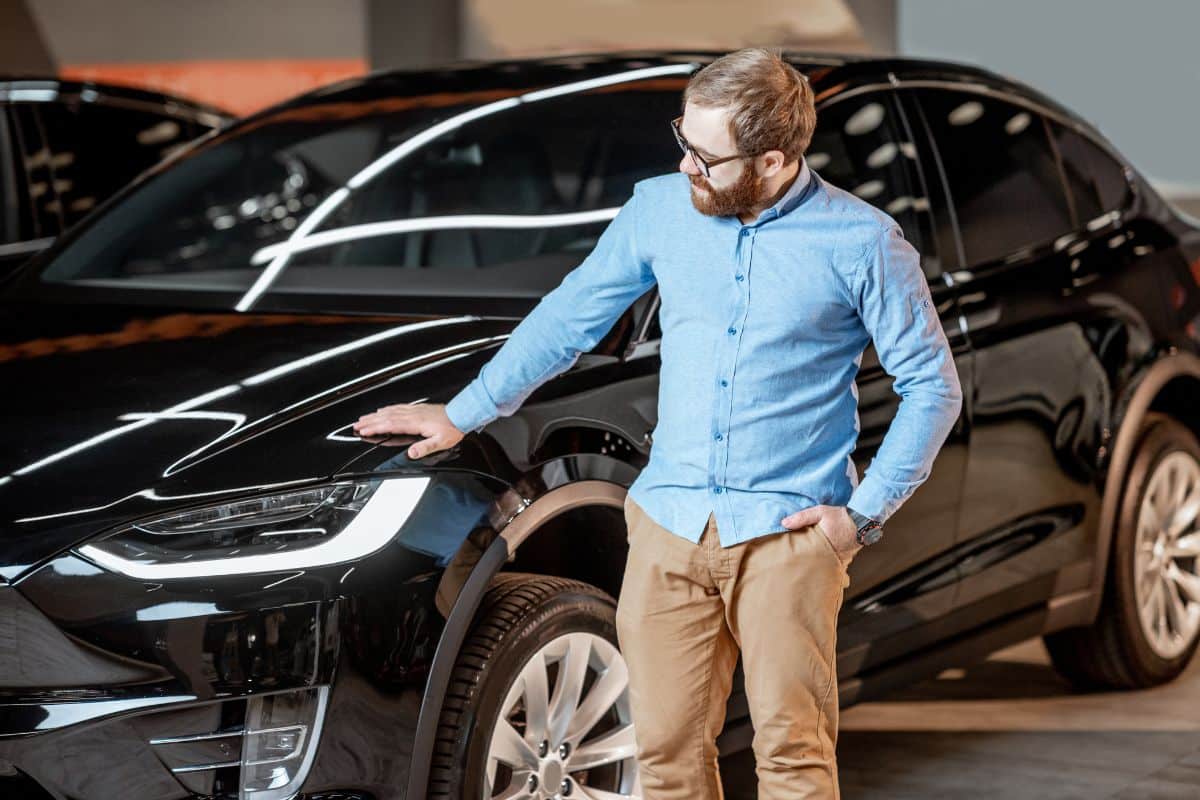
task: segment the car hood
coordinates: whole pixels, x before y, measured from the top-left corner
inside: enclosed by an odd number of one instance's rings
[[[447,399],[470,379],[513,323],[470,316],[382,316],[212,313],[142,306],[0,305],[0,385],[3,389],[3,426],[0,432],[0,577],[12,579],[38,561],[120,522],[187,504],[328,477],[375,445],[352,433],[357,418],[385,404]]]

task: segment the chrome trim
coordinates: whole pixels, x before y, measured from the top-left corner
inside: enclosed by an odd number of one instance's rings
[[[34,253],[44,249],[54,242],[56,237],[44,237],[39,239],[27,240],[5,244],[0,244],[0,257],[6,257],[12,255],[20,255],[28,253]]]
[[[330,685],[322,685],[298,690],[289,690],[270,694],[284,694],[290,691],[317,691],[317,705],[311,721],[311,731],[302,749],[303,757],[292,778],[285,786],[294,789],[287,797],[294,797],[307,779],[311,770],[319,744],[327,709],[330,690]],[[243,747],[242,756],[238,763],[242,768],[242,796],[247,796],[243,789],[247,778],[245,770],[256,763],[247,759],[247,749]],[[246,727],[245,732],[247,738],[258,733],[276,729],[263,729],[259,731]],[[285,787],[274,787],[271,791],[277,791]],[[265,794],[266,790],[257,790],[260,795]],[[266,697],[260,694],[258,698]],[[251,701],[257,698],[251,696]],[[294,726],[282,726],[288,728]]]
[[[113,93],[115,88],[105,84],[95,84],[84,82],[84,87],[63,89],[54,81],[29,81],[29,86],[19,86],[23,81],[0,82],[0,101],[37,103],[44,102],[57,102],[63,99],[76,100],[80,102],[155,113],[177,119],[183,119],[216,129],[237,117],[222,109],[212,111],[191,106],[186,100],[166,96],[160,101],[132,98]]]
[[[192,702],[199,699],[194,695],[171,695],[150,697],[78,701],[57,703],[18,703],[9,705],[10,710],[14,706],[37,707],[45,713],[45,717],[39,721],[33,729],[0,733],[0,741],[5,738],[46,732],[131,712]]]
[[[171,768],[170,771],[175,774],[189,773],[227,768],[237,768],[241,766],[241,760],[237,761],[188,766]]]
[[[291,725],[251,730],[246,733],[246,739],[251,736],[288,731],[299,731],[299,739],[292,752],[285,756],[251,760],[246,760],[244,755],[241,763],[245,766],[257,766],[276,763],[292,760],[302,755],[308,743],[308,731],[310,727],[306,724],[300,723]]]
[[[240,729],[235,731],[219,732],[173,737],[165,737],[148,740],[150,745],[162,745],[202,741],[243,736],[243,731]]]

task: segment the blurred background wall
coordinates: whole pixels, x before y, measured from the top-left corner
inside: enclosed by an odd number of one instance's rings
[[[9,29],[7,13],[0,20],[0,73],[53,73],[67,78],[101,80],[155,89],[211,103],[241,115],[300,92],[367,71],[366,0],[261,0],[251,3],[228,0],[106,0],[97,3],[74,0],[0,0],[0,13],[11,12],[15,20],[20,51],[5,46],[15,33]],[[35,31],[45,58],[26,61],[31,48],[26,39]]]
[[[130,83],[191,97],[243,114],[311,88],[373,70],[423,66],[460,60],[634,48],[729,49],[747,45],[783,46],[812,51],[930,56],[976,63],[1034,84],[1089,118],[1172,199],[1200,214],[1200,168],[1191,131],[1199,112],[1194,104],[1200,68],[1189,44],[1200,22],[1200,2],[1096,3],[1092,0],[795,0],[449,0],[263,0],[257,2],[162,0],[0,0],[0,74],[49,74]]]

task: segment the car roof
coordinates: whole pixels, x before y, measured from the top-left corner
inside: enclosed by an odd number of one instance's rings
[[[309,91],[251,115],[255,117],[288,108],[335,102],[355,102],[400,95],[530,89],[609,75],[625,70],[693,63],[705,65],[728,51],[690,50],[646,50],[567,54],[538,57],[456,61],[432,66],[378,70]],[[803,51],[781,48],[776,51],[810,78],[819,95],[823,87],[833,88],[844,81],[894,78],[900,81],[933,81],[982,85],[1031,100],[1093,130],[1091,123],[1041,91],[1013,77],[976,64],[948,59],[850,53]]]
[[[148,89],[96,81],[69,80],[54,76],[20,75],[0,73],[0,102],[9,101],[17,92],[40,91],[52,91],[59,95],[83,96],[88,100],[103,102],[107,101],[117,105],[133,105],[150,106],[161,113],[178,117],[185,117],[214,127],[236,118],[235,114],[214,105]]]

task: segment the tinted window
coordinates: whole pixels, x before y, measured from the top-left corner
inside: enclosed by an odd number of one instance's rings
[[[204,131],[198,124],[143,110],[96,103],[68,102],[30,105],[37,110],[45,138],[57,196],[52,202],[60,205],[64,224],[71,225],[94,207],[172,151]]]
[[[907,132],[907,128],[890,92],[873,92],[851,96],[820,108],[817,117],[817,128],[806,156],[810,166],[831,183],[854,194],[889,214],[900,224],[906,238],[921,254],[922,266],[928,277],[937,277],[941,272],[932,234],[929,203],[921,181],[916,150]]]
[[[366,184],[333,212],[318,230],[351,230],[353,226],[388,221],[473,215],[529,217],[597,211],[598,220],[582,224],[509,230],[476,225],[354,239],[296,257],[294,265],[339,265],[469,269],[516,263],[547,254],[571,252],[582,258],[593,246],[614,212],[628,199],[636,181],[673,169],[678,154],[666,123],[679,104],[672,94],[632,92],[621,95],[570,95],[548,103],[533,104],[477,120],[422,147],[380,179]]]
[[[19,172],[24,184],[19,191],[27,227],[33,238],[54,237],[63,229],[61,208],[54,190],[54,164],[49,149],[46,145],[40,118],[31,104],[14,104],[11,108],[16,158]]]
[[[872,92],[836,100],[818,109],[816,130],[805,156],[811,168],[819,173],[824,180],[855,195],[891,215],[901,226],[907,239],[920,252],[922,268],[930,279],[940,276],[941,268],[936,248],[929,203],[924,190],[916,153],[906,124],[891,92]],[[661,338],[660,324],[656,312],[647,329],[646,339]]]
[[[1122,165],[1114,159],[1097,144],[1084,135],[1053,120],[1048,120],[1056,144],[1062,158],[1064,172],[1075,202],[1078,217],[1081,222],[1086,222],[1111,210],[1123,208],[1127,200],[1128,185]]]
[[[539,296],[558,284],[589,252],[638,179],[674,170],[678,152],[666,122],[677,114],[682,78],[673,90],[634,83],[525,103],[445,105],[446,96],[392,98],[358,104],[343,101],[285,110],[204,144],[117,206],[47,267],[43,279],[99,282],[114,286],[194,289],[244,293],[243,303],[268,285],[271,292]]]
[[[9,112],[0,105],[0,244],[16,242],[27,238],[23,232],[22,217],[23,198],[25,194],[23,190],[23,168],[19,168],[20,162],[15,145],[15,137],[10,125]],[[22,177],[18,178],[18,170]]]
[[[919,91],[921,106],[936,141],[945,170],[967,260],[972,265],[1006,256],[1017,250],[1049,241],[1074,228],[1061,178],[1042,117],[1018,105],[984,95],[947,90],[929,89]]]

